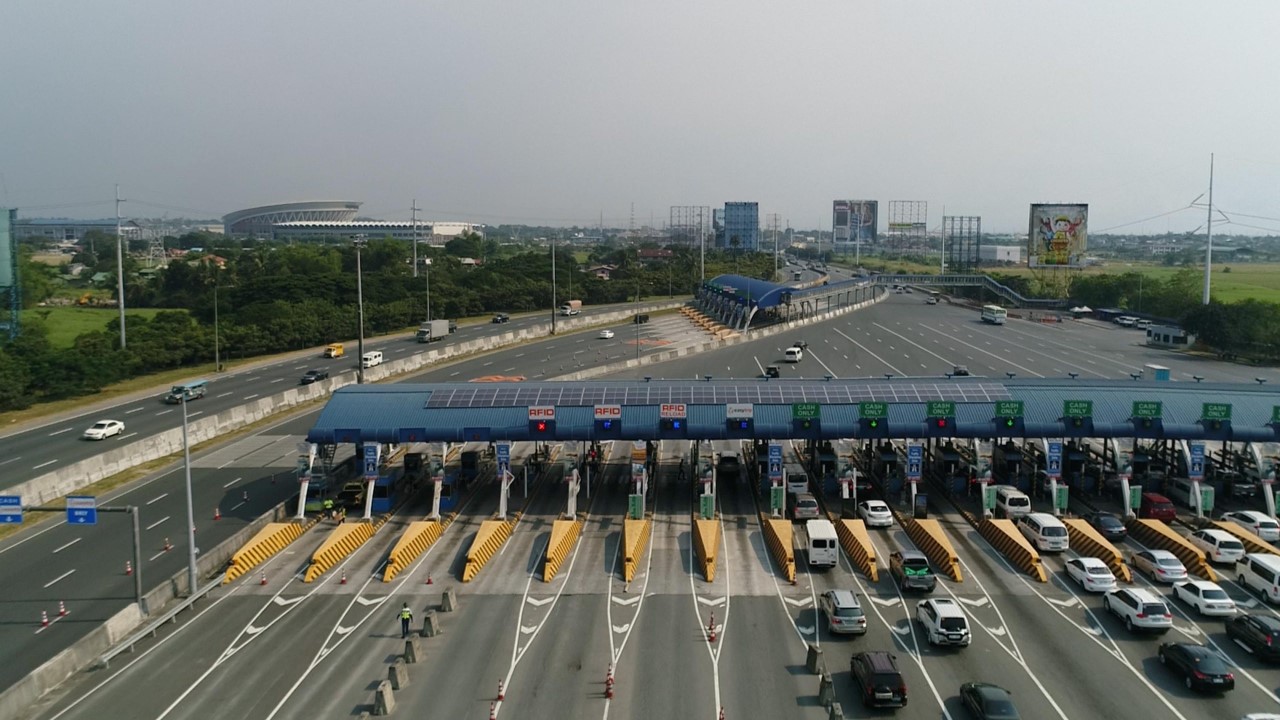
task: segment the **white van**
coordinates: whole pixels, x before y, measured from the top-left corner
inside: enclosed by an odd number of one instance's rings
[[[801,361],[803,357],[803,352],[801,348],[795,346],[787,348],[784,352],[784,361],[792,363],[797,363]]]
[[[362,368],[371,368],[382,364],[383,360],[383,353],[380,351],[371,351],[363,354],[361,360],[361,364]]]
[[[1011,519],[1030,514],[1032,510],[1031,500],[1027,495],[1011,485],[997,485],[996,490],[996,516]]]
[[[1021,517],[1017,522],[1018,528],[1037,550],[1043,552],[1063,552],[1069,549],[1069,536],[1066,526],[1057,518],[1051,514],[1035,512]]]
[[[1192,482],[1186,478],[1175,477],[1169,479],[1167,497],[1187,507],[1194,508],[1195,506],[1193,499],[1194,496]]]
[[[1238,583],[1247,590],[1251,589],[1260,593],[1267,602],[1274,603],[1280,603],[1280,557],[1267,553],[1248,553],[1237,562]]]
[[[807,556],[810,567],[833,567],[837,565],[839,557],[839,546],[837,534],[833,524],[829,520],[821,519],[813,519],[806,522],[806,533],[808,537]]]

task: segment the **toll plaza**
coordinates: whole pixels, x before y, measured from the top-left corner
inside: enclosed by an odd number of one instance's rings
[[[784,285],[745,276],[729,274],[718,276],[704,282],[695,292],[695,302],[701,310],[721,321],[727,327],[744,332],[752,326],[801,318],[840,307],[854,305],[884,293],[886,288],[869,280],[847,280],[832,282],[824,278],[807,284]]]

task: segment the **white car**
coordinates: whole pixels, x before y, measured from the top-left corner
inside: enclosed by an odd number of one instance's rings
[[[1229,532],[1217,529],[1201,529],[1190,534],[1188,538],[1191,544],[1204,551],[1211,562],[1233,565],[1245,555],[1245,549],[1243,543]]]
[[[857,509],[858,516],[862,519],[868,527],[893,527],[893,516],[889,507],[885,502],[878,500],[867,500],[859,503]]]
[[[1185,582],[1179,582],[1174,585],[1174,596],[1179,600],[1195,608],[1200,614],[1208,616],[1230,616],[1235,614],[1236,606],[1234,602],[1226,592],[1217,584],[1209,581],[1194,580]]]
[[[971,635],[966,616],[960,606],[951,598],[931,598],[918,602],[917,607],[917,619],[923,627],[930,645],[944,645],[964,647],[971,643]]]
[[[1107,593],[1103,598],[1103,609],[1121,619],[1129,631],[1148,630],[1164,633],[1173,628],[1172,614],[1163,600],[1147,590],[1140,588],[1118,588]]]
[[[1153,549],[1134,553],[1131,559],[1131,564],[1136,571],[1146,573],[1153,582],[1159,582],[1172,583],[1187,580],[1188,575],[1185,567],[1179,559],[1169,551]]]
[[[1267,542],[1274,542],[1280,539],[1280,524],[1277,524],[1276,520],[1261,512],[1245,510],[1224,513],[1221,517],[1222,520],[1235,522]]]
[[[610,339],[614,338],[615,334],[613,330],[609,329],[604,329],[600,331],[598,338],[603,339]]]
[[[1116,580],[1112,572],[1105,562],[1095,557],[1078,557],[1070,560],[1066,563],[1067,574],[1085,590],[1091,592],[1107,592],[1116,588]]]
[[[92,426],[84,431],[82,438],[93,440],[103,440],[109,437],[123,434],[125,427],[123,422],[116,420],[100,420]]]

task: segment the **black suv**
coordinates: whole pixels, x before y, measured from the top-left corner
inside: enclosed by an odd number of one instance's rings
[[[851,674],[858,687],[864,705],[868,707],[906,707],[908,700],[906,683],[896,664],[895,656],[885,651],[869,651],[855,654],[851,657]]]
[[[1270,615],[1237,615],[1226,622],[1226,633],[1229,638],[1248,647],[1251,652],[1261,659],[1271,662],[1280,661],[1280,620]]]
[[[896,551],[890,555],[890,572],[901,590],[918,590],[928,593],[932,593],[936,586],[937,579],[925,555],[917,551]]]
[[[505,323],[509,321],[509,315],[502,313],[498,313],[493,316],[491,323],[494,324],[498,324]]]

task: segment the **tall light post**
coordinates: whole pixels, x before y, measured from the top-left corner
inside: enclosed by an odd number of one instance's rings
[[[550,241],[551,249],[551,258],[552,262],[551,267],[552,293],[551,324],[551,334],[554,335],[556,331],[556,314],[557,310],[556,299],[556,244],[554,239]]]
[[[364,319],[362,285],[361,249],[367,245],[365,234],[357,234],[352,242],[356,253],[358,308],[358,339],[357,350],[359,361],[357,373],[357,384],[364,384],[364,368],[363,364],[364,358],[363,346],[364,334]]]
[[[196,545],[193,508],[192,486],[188,434],[187,394],[184,387],[181,404],[182,408],[182,434],[185,480],[188,544],[188,577],[190,593],[194,594],[197,590]]]
[[[428,322],[432,319],[431,308],[430,274],[429,273],[433,258],[427,257],[424,260],[424,272],[426,283],[426,318]]]
[[[124,241],[122,235],[120,205],[121,201],[118,183],[115,187],[116,229],[117,282],[119,317],[120,342],[123,350],[126,346],[125,297],[123,258],[123,245]]]
[[[218,302],[218,290],[217,275],[215,270],[214,285],[214,303],[215,339],[215,372],[221,372],[220,349]]]

